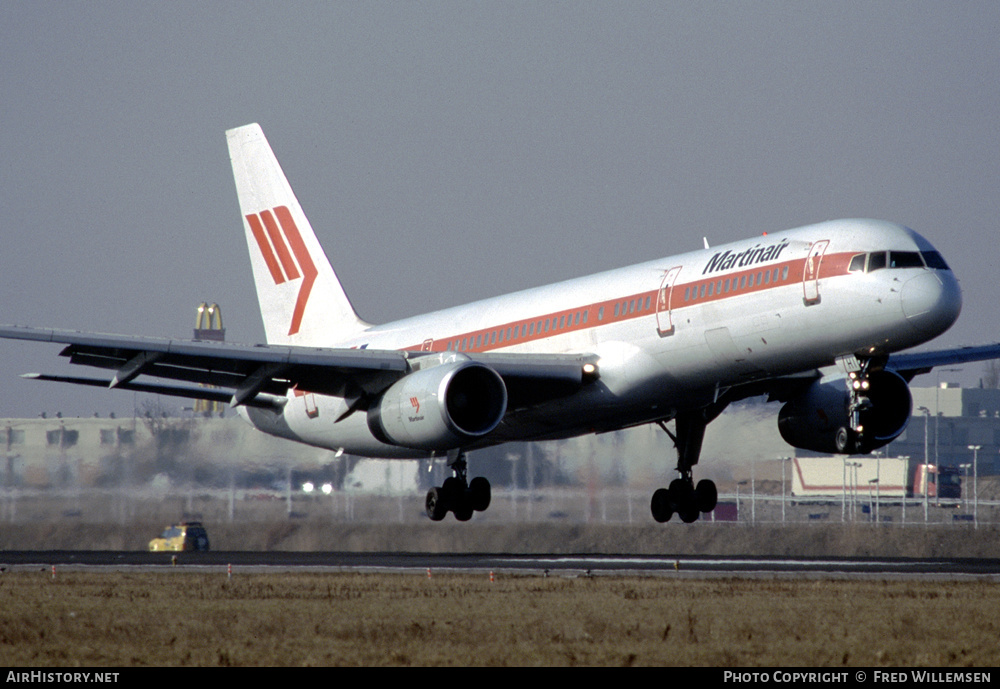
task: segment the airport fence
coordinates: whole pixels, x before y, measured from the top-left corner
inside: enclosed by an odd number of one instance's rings
[[[220,523],[316,520],[332,523],[415,523],[428,520],[424,512],[424,495],[415,491],[391,495],[336,491],[327,493],[280,490],[235,490],[174,487],[168,490],[76,489],[0,489],[0,522],[9,524],[52,521],[122,524],[137,520],[169,523],[189,518]],[[876,524],[888,527],[975,527],[1000,525],[1000,501],[971,499],[938,503],[916,499],[873,499],[866,495],[822,500],[742,492],[720,494],[717,510],[702,517],[700,524],[733,525]],[[650,488],[549,488],[530,490],[494,490],[488,511],[474,515],[477,522],[539,522],[601,524],[651,524]],[[681,522],[676,515],[670,523]]]

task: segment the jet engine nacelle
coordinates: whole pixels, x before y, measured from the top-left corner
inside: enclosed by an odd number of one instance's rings
[[[887,444],[900,435],[906,427],[912,412],[912,398],[906,381],[893,371],[883,370],[868,375],[869,388],[866,394],[868,402],[860,410],[861,434],[856,433],[851,427],[849,380],[845,377],[825,378],[814,383],[802,394],[786,403],[781,409],[778,419],[779,431],[786,442],[795,447],[824,453],[839,454],[864,454]]]
[[[444,451],[461,447],[493,430],[503,418],[507,403],[507,392],[503,380],[495,370],[481,363],[465,360],[418,370],[405,376],[386,390],[375,404],[370,405],[367,418],[369,429],[382,442],[429,451]]]

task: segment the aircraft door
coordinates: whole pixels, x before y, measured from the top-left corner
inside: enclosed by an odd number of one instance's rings
[[[820,240],[813,243],[810,247],[804,268],[803,277],[804,302],[807,306],[815,304],[820,301],[819,287],[819,281],[820,269],[825,252],[829,244],[829,240]]]
[[[673,286],[682,267],[677,266],[665,271],[656,299],[656,315],[657,331],[660,337],[665,337],[674,333],[674,326],[671,315]]]

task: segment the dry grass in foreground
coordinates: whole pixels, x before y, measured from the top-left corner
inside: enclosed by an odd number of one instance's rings
[[[144,573],[89,573],[7,572],[0,576],[0,664],[9,666],[420,665],[603,665],[814,666],[949,665],[996,666],[1000,661],[1000,588],[987,582],[946,583],[902,581],[699,580],[660,578],[578,578],[502,577],[493,582],[485,575],[390,575],[337,573],[263,574]]]

